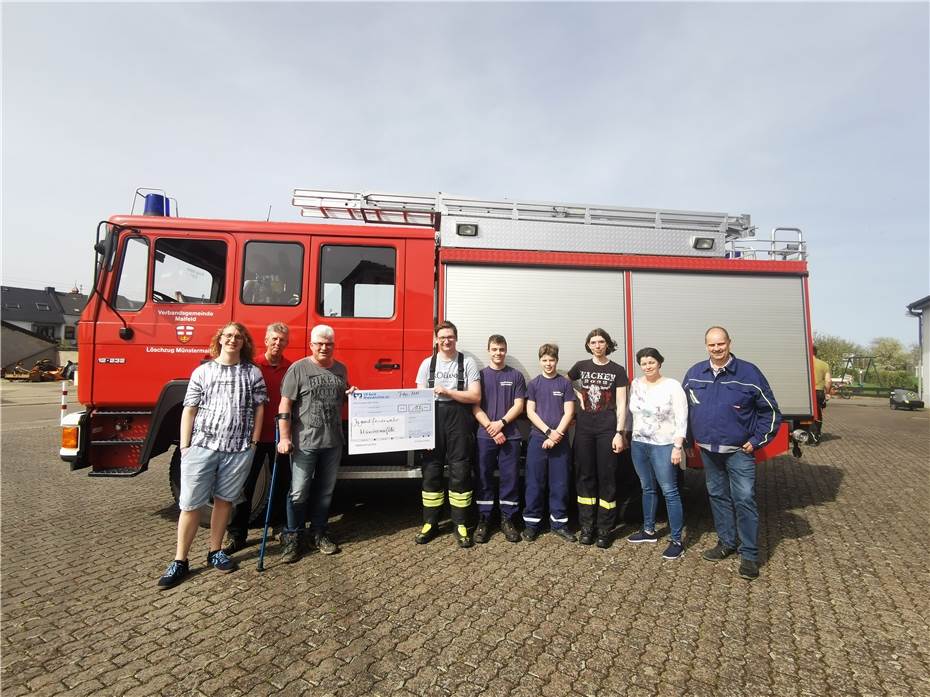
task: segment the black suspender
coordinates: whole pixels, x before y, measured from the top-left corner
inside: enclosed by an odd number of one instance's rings
[[[457,352],[457,391],[465,391],[464,355],[461,352]],[[435,387],[435,375],[437,359],[437,352],[434,352],[431,358],[429,367],[428,386],[431,389]]]
[[[429,367],[428,386],[429,389],[433,389],[435,386],[435,373],[437,358],[437,352],[434,351],[432,355]]]

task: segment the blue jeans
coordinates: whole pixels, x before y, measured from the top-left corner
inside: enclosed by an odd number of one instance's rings
[[[286,507],[287,517],[287,526],[285,532],[298,532],[304,529],[306,521],[306,502],[309,497],[311,526],[316,535],[326,532],[329,511],[342,453],[342,448],[326,448],[309,451],[294,450],[291,457],[291,485]]]
[[[728,547],[737,549],[741,557],[749,560],[758,561],[758,513],[754,493],[756,466],[754,457],[740,450],[730,453],[713,453],[700,448],[705,471],[705,479],[715,526],[719,541]]]
[[[677,467],[671,463],[672,445],[657,445],[633,440],[631,446],[631,453],[635,469],[641,483],[644,521],[644,530],[654,533],[657,502],[657,481],[665,499],[671,533],[671,540],[680,544],[682,540],[683,520],[683,508],[677,484]]]

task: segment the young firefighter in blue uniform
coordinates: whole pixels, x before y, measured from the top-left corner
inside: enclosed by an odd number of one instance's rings
[[[523,540],[532,541],[537,537],[545,508],[545,497],[548,484],[548,504],[551,530],[565,541],[575,543],[575,536],[567,529],[569,492],[571,472],[571,450],[568,438],[568,429],[574,417],[575,409],[574,394],[571,381],[557,373],[558,347],[552,344],[543,344],[538,351],[543,373],[530,382],[527,392],[527,415],[532,425],[526,456],[526,487]]]
[[[487,542],[490,536],[490,522],[496,495],[499,499],[502,532],[509,542],[519,542],[520,534],[514,520],[519,508],[519,466],[520,434],[515,421],[523,412],[526,393],[525,379],[520,371],[506,365],[507,343],[503,336],[494,333],[488,340],[489,365],[480,371],[481,401],[472,408],[477,424],[477,466],[478,482],[476,503],[479,511],[479,521],[474,533],[474,541],[479,544]],[[495,470],[499,470],[499,488],[495,481]]]

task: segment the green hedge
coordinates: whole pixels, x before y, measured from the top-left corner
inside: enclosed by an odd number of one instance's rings
[[[878,384],[884,387],[891,388],[897,388],[897,387],[916,390],[918,386],[918,381],[911,371],[878,371]]]

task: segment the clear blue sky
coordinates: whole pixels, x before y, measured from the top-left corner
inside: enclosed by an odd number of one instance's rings
[[[128,211],[137,186],[160,187],[179,199],[182,216],[265,219],[298,220],[289,202],[293,187],[428,193],[749,213],[764,235],[774,226],[802,226],[809,242],[814,329],[863,342],[884,334],[915,343],[918,324],[905,316],[904,305],[930,293],[928,30],[930,14],[927,3],[636,4],[22,4],[2,5],[3,149],[3,283],[28,287],[90,285],[93,233],[98,220]]]

